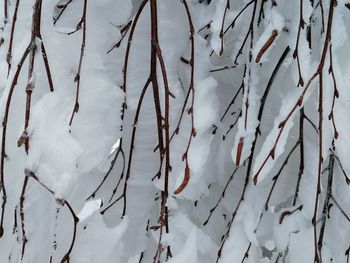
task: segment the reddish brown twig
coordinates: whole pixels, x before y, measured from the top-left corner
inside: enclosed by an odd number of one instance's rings
[[[299,8],[300,10],[299,19],[299,23],[297,37],[295,48],[293,54],[293,58],[296,59],[297,59],[297,65],[299,77],[298,85],[296,86],[300,86],[299,85],[303,87],[304,85],[304,81],[302,76],[300,63],[299,50],[299,45],[301,30],[304,29],[305,25],[305,22],[303,18],[303,0],[300,0]]]
[[[10,37],[8,50],[6,59],[8,66],[8,71],[7,75],[8,77],[11,69],[12,55],[12,50],[14,38],[14,34],[17,18],[18,9],[20,0],[16,0],[15,8],[14,11],[12,21]],[[8,2],[6,1],[8,0],[4,0],[4,3]]]

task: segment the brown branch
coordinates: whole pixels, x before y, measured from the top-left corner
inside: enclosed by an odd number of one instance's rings
[[[13,93],[15,88],[24,62],[29,54],[33,44],[30,43],[25,50],[17,66],[17,68],[12,81],[6,101],[5,108],[5,112],[3,118],[2,125],[3,129],[2,136],[1,151],[0,170],[1,188],[3,195],[2,210],[1,214],[0,229],[0,236],[1,238],[4,232],[3,225],[5,209],[7,198],[6,190],[5,186],[4,177],[4,173],[5,159],[7,156],[5,149],[6,149],[6,139],[8,120],[10,109]]]
[[[8,71],[7,76],[9,76],[12,64],[12,50],[14,38],[14,34],[17,18],[18,9],[20,0],[16,0],[15,8],[14,11],[12,21],[10,37],[8,50],[6,59],[8,66]],[[7,3],[7,0],[4,0],[4,3]]]
[[[73,218],[73,235],[71,243],[69,249],[64,256],[61,261],[61,263],[69,263],[70,261],[70,255],[75,243],[77,229],[77,225],[79,221],[79,219],[76,215],[70,204],[65,200],[60,200],[59,202],[63,201],[63,205],[67,205],[68,208]]]
[[[20,208],[21,213],[22,235],[23,240],[22,251],[22,257],[23,259],[24,250],[27,240],[25,236],[24,223],[24,218],[23,207],[24,197],[29,178],[33,179],[37,182],[44,188],[52,195],[55,196],[55,192],[42,182],[40,180],[36,175],[35,173],[27,169],[25,169],[25,178],[22,190]],[[56,202],[60,205],[62,206],[67,205],[68,209],[72,216],[74,225],[73,226],[73,236],[68,250],[61,260],[61,263],[69,263],[70,261],[70,255],[75,243],[77,230],[77,225],[79,221],[79,218],[78,218],[69,202],[67,200],[63,199],[56,198]]]
[[[299,77],[298,85],[296,86],[300,86],[299,85],[303,87],[304,85],[304,81],[302,76],[300,63],[299,50],[299,43],[301,31],[305,26],[305,22],[303,18],[303,0],[300,0],[300,4],[299,6],[300,10],[299,21],[297,37],[295,48],[293,54],[293,58],[295,59],[296,57],[297,61],[297,65]]]
[[[322,76],[324,64],[329,46],[331,38],[331,29],[333,18],[334,4],[334,0],[330,0],[330,6],[329,10],[328,19],[327,31],[322,52],[320,61],[316,71],[311,77],[302,92],[298,99],[284,120],[280,122],[279,127],[278,125],[279,131],[277,137],[271,150],[265,159],[257,172],[254,176],[254,183],[256,184],[258,176],[270,157],[274,159],[275,150],[286,124],[290,119],[297,108],[302,106],[302,103],[305,95],[311,85],[316,77],[319,77],[322,83]],[[319,130],[319,138],[323,137],[322,136],[320,131]],[[318,111],[322,112],[322,106]],[[321,92],[321,87],[320,90]]]
[[[21,255],[21,259],[22,261],[24,256],[26,244],[28,241],[26,237],[26,234],[24,226],[24,211],[23,206],[24,208],[24,203],[25,197],[24,197],[28,183],[28,176],[25,176],[21,194],[20,199],[20,216],[22,235],[22,244]]]
[[[331,75],[333,83],[333,96],[331,110],[328,116],[328,119],[332,121],[333,128],[334,132],[334,139],[336,139],[338,138],[338,134],[334,118],[334,107],[336,98],[339,98],[339,92],[337,88],[336,78],[335,75],[333,67],[333,61],[332,44],[330,44],[329,47],[330,67],[329,65],[328,73]]]
[[[161,222],[161,226],[159,238],[158,243],[158,248],[155,256],[154,257],[154,262],[160,259],[162,251],[162,244],[161,244],[163,228],[163,223],[165,226],[165,230],[167,234],[169,233],[168,212],[167,200],[168,198],[168,183],[170,171],[170,136],[169,109],[169,100],[170,96],[166,68],[165,64],[159,44],[158,37],[158,32],[157,25],[158,27],[157,14],[157,4],[156,0],[151,0],[150,4],[151,10],[151,40],[152,44],[151,55],[151,75],[150,75],[153,85],[155,97],[157,100],[159,97],[159,93],[157,84],[157,60],[158,58],[163,79],[164,89],[165,93],[164,106],[164,124],[161,128],[165,130],[165,142],[166,146],[163,152],[160,148],[161,154],[165,154],[164,188],[162,192],[161,210],[160,215],[159,221]],[[167,251],[166,255],[166,259],[172,256],[170,245],[167,245],[166,249]],[[162,121],[162,116],[160,110],[157,113],[157,119],[158,123]],[[182,0],[187,10],[187,4],[186,0]],[[159,126],[158,127],[158,131],[162,133]],[[158,106],[156,101],[156,103],[156,109]],[[159,137],[159,139],[164,139]]]

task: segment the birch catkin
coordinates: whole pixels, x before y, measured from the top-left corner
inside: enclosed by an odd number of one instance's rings
[[[261,58],[263,55],[272,44],[276,38],[278,34],[278,32],[275,28],[275,30],[273,30],[268,40],[267,41],[263,46],[258,53],[256,57],[255,62],[258,63],[260,62]]]
[[[190,170],[188,166],[186,164],[184,178],[181,184],[174,192],[175,195],[180,193],[184,190],[188,183],[190,178]]]

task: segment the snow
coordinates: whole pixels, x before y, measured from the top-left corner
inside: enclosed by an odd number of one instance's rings
[[[78,217],[80,222],[84,221],[84,220],[90,216],[95,212],[101,207],[102,201],[103,200],[99,199],[97,200],[89,201],[85,204],[83,208],[79,213],[77,216]]]
[[[60,262],[70,248],[70,261],[76,263],[122,263],[153,262],[157,251],[161,251],[158,262],[183,263],[276,262],[313,262],[315,249],[313,218],[316,212],[316,242],[320,239],[322,225],[325,221],[321,253],[323,262],[345,262],[350,241],[349,212],[350,193],[346,178],[350,173],[348,157],[350,121],[350,56],[348,51],[350,30],[350,14],[347,0],[338,0],[331,21],[332,1],[308,1],[194,0],[130,1],[120,0],[80,1],[42,1],[41,39],[37,38],[33,73],[29,79],[30,55],[22,65],[18,64],[31,39],[34,1],[20,1],[13,39],[11,70],[7,60],[16,1],[6,1],[8,19],[4,20],[6,4],[0,7],[0,113],[2,119],[8,114],[7,122],[0,128],[0,155],[3,165],[0,170],[0,213],[0,262],[47,263],[52,256],[52,263]],[[144,96],[137,122],[135,116],[143,87],[150,76],[153,80]],[[150,71],[152,47],[157,49],[156,67],[157,87]],[[69,36],[82,18],[84,3],[87,3],[85,37],[82,28]],[[331,174],[333,179],[327,214],[322,212],[327,196],[327,180]],[[164,69],[171,94],[168,102],[164,82]],[[28,83],[33,85],[30,104],[25,90]],[[50,92],[47,72],[49,64],[54,91]],[[57,22],[52,22],[62,11],[58,3],[68,5]],[[185,172],[189,178],[181,192],[174,193],[184,181]],[[18,140],[28,134],[28,150]],[[45,44],[48,66],[44,61],[40,44]],[[80,106],[69,125],[76,99]],[[14,90],[10,107],[6,106],[11,86]],[[281,65],[277,64],[287,46],[289,51]],[[333,72],[339,96],[334,100]],[[274,80],[267,96],[263,95],[270,79]],[[319,118],[320,100],[323,107],[321,128]],[[304,108],[305,118],[300,120],[300,108]],[[330,155],[334,155],[334,166],[329,166]],[[157,11],[157,25],[150,15]],[[242,82],[244,86],[230,105]],[[228,27],[239,14],[233,29]],[[76,79],[79,65],[79,93]],[[305,24],[299,29],[300,15]],[[27,104],[30,109],[29,117],[25,116]],[[168,247],[173,255],[166,259]],[[322,79],[323,97],[319,99]],[[319,179],[321,188],[317,196],[317,186]],[[136,25],[136,14],[141,11]],[[160,54],[165,66],[160,65]],[[120,40],[120,46],[111,49]]]

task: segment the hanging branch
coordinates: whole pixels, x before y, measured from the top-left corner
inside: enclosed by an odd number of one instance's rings
[[[5,111],[2,123],[3,128],[1,150],[1,167],[0,171],[1,183],[1,189],[3,192],[3,198],[0,227],[0,238],[3,234],[3,224],[6,202],[7,197],[4,180],[4,170],[6,154],[6,141],[8,118],[9,116],[13,93],[17,84],[20,73],[21,73],[22,67],[29,54],[30,56],[28,74],[28,81],[26,89],[26,95],[27,93],[25,116],[24,132],[18,142],[18,146],[21,146],[24,142],[26,151],[28,154],[29,146],[29,138],[26,129],[28,128],[30,115],[31,94],[33,89],[34,89],[33,74],[35,55],[37,48],[37,40],[41,41],[41,49],[44,62],[49,83],[50,91],[54,91],[51,76],[50,69],[40,31],[41,17],[41,6],[42,0],[36,0],[34,5],[31,37],[31,41],[25,50],[17,66],[17,68],[10,86],[8,95],[6,101]]]
[[[26,237],[26,234],[24,224],[24,211],[23,206],[24,208],[24,203],[25,197],[24,197],[28,182],[28,178],[29,177],[25,176],[22,190],[20,198],[20,217],[22,233],[22,243],[21,256],[21,260],[23,260],[26,244],[28,241]]]
[[[273,182],[273,184],[268,195],[268,197],[265,203],[265,211],[269,210],[268,209],[269,202],[271,198],[272,194],[273,191],[276,185],[277,181],[283,170],[288,163],[289,160],[293,153],[296,149],[296,148],[300,147],[301,149],[301,142],[298,140],[294,145],[288,154],[286,158],[282,164],[281,168],[278,171],[276,175],[272,178]],[[293,205],[294,207],[294,204]]]
[[[223,35],[226,35],[229,30],[234,28],[235,24],[237,20],[244,12],[253,2],[257,2],[256,0],[252,0],[246,4],[237,15],[230,24],[225,30]]]
[[[259,26],[261,21],[265,18],[265,14],[264,9],[265,2],[267,2],[267,0],[262,0],[261,3],[260,7],[259,14],[257,22],[258,27]]]
[[[221,56],[222,56],[224,49],[224,25],[227,12],[228,9],[230,9],[230,0],[227,0],[226,3],[224,10],[223,19],[222,17],[221,27],[220,31],[219,36],[221,40],[221,48],[219,54]]]
[[[324,10],[323,3],[322,1],[324,0],[318,0],[318,2],[315,8],[317,8],[319,5],[321,14],[321,20],[322,24],[320,25],[322,25],[321,29],[321,33],[322,35],[325,31],[325,25]]]
[[[245,63],[244,68],[243,75],[241,84],[239,88],[236,92],[223,114],[221,118],[220,117],[220,122],[223,122],[224,119],[230,109],[234,104],[240,92],[242,91],[243,94],[244,90],[244,80],[246,73],[246,69],[247,67]],[[215,134],[217,129],[217,128],[216,124],[214,127],[213,134]],[[226,135],[228,133],[227,131]]]
[[[230,124],[229,128],[225,133],[222,138],[222,140],[225,140],[227,135],[230,133],[238,122],[242,115],[242,110],[241,108],[235,120],[232,124]]]
[[[251,248],[252,243],[250,242],[245,253],[244,254],[243,259],[242,257],[241,263],[242,263],[246,260],[244,259],[248,259],[249,255],[249,252]]]
[[[186,0],[181,0],[184,5],[189,25],[190,30],[191,52],[191,56],[189,66],[190,64],[191,70],[190,84],[189,86],[188,95],[190,92],[192,96],[191,99],[191,107],[186,111],[190,114],[191,118],[191,129],[186,149],[182,157],[182,161],[185,161],[185,168],[184,179],[180,186],[175,190],[174,194],[178,194],[183,191],[187,184],[190,178],[190,169],[188,161],[188,153],[192,140],[196,135],[196,130],[194,126],[194,108],[195,92],[194,83],[195,61],[195,49],[194,32],[195,32],[190,11]],[[183,110],[187,103],[187,101],[183,105]],[[170,143],[171,138],[168,142]],[[178,126],[179,128],[179,123]]]
[[[250,34],[250,47],[249,60],[250,62],[252,58],[251,51],[253,46],[254,30],[254,22],[256,14],[257,5],[258,1],[256,0],[254,0],[254,4],[251,21],[250,20],[249,28],[244,39],[240,48],[235,58],[234,63],[235,65],[239,65],[237,61],[239,57],[242,53],[244,47],[246,43],[249,36]]]
[[[119,41],[110,48],[107,52],[108,55],[113,49],[118,48],[119,48],[123,40],[127,34],[128,30],[129,30],[132,23],[132,20],[130,20],[127,24],[120,29],[121,37]]]
[[[333,16],[335,4],[335,0],[330,0],[330,3],[328,17],[327,32],[320,63],[318,68],[319,84],[319,106],[318,110],[319,114],[319,157],[318,168],[317,187],[314,212],[313,216],[312,221],[314,232],[315,259],[316,262],[320,263],[323,262],[318,253],[317,246],[317,230],[316,221],[318,209],[319,196],[321,192],[321,178],[323,159],[322,153],[323,151],[323,131],[322,127],[323,123],[323,72],[324,64],[327,52],[331,39],[331,32]],[[322,0],[320,3],[322,4]]]
[[[185,156],[184,160],[186,159],[187,164],[187,156],[188,150],[190,146],[192,138],[197,134],[194,127],[194,101],[195,97],[194,80],[195,60],[194,62],[195,53],[194,46],[195,48],[194,36],[194,32],[195,32],[194,28],[191,14],[186,0],[180,0],[184,5],[185,10],[189,26],[190,31],[191,51],[190,59],[188,62],[191,68],[190,83],[181,111],[179,119],[174,131],[170,138],[170,142],[172,141],[173,137],[179,133],[181,124],[188,102],[191,93],[192,96],[190,108],[186,112],[191,115],[191,133],[187,144],[187,148],[183,156]]]
[[[28,154],[29,148],[29,137],[27,131],[29,124],[30,117],[31,101],[31,97],[34,87],[33,71],[34,69],[35,57],[37,49],[36,42],[36,38],[40,34],[41,8],[41,0],[36,0],[34,7],[32,27],[32,32],[31,43],[32,47],[29,56],[29,60],[28,77],[26,89],[26,97],[25,116],[24,131],[20,139],[20,142],[24,141],[26,155]],[[21,142],[17,144],[21,147]]]
[[[339,158],[332,149],[331,152],[335,159],[339,165],[342,172],[345,178],[345,180],[348,186],[349,184],[350,186],[350,180],[347,174],[344,169],[342,164]]]
[[[5,107],[5,111],[2,123],[3,130],[2,135],[1,151],[0,170],[1,184],[1,188],[3,195],[2,210],[1,214],[0,229],[0,237],[2,237],[4,233],[3,225],[5,209],[6,205],[7,197],[4,179],[4,169],[5,159],[7,155],[5,151],[6,147],[6,135],[7,129],[8,119],[13,93],[17,83],[23,64],[25,61],[30,51],[32,45],[30,43],[29,45],[25,50],[17,66],[17,69],[14,75],[14,77],[11,84],[7,98]]]
[[[332,121],[333,128],[334,132],[334,138],[336,139],[338,138],[338,134],[334,118],[334,107],[336,98],[339,98],[339,92],[337,88],[337,85],[335,75],[333,68],[333,61],[332,44],[330,44],[329,47],[329,51],[330,65],[328,71],[329,74],[331,75],[333,83],[333,96],[331,110],[328,116],[328,119]]]
[[[269,93],[274,80],[283,62],[288,54],[290,50],[289,46],[287,46],[277,63],[272,73],[267,85],[261,98],[259,110],[258,115],[258,119],[257,117],[259,123],[256,129],[255,134],[255,138],[251,146],[251,151],[250,155],[248,159],[248,163],[245,180],[241,196],[236,207],[233,212],[225,233],[222,240],[221,245],[218,251],[216,262],[217,263],[219,262],[225,243],[229,236],[230,231],[236,215],[239,208],[244,199],[246,191],[249,181],[255,149],[258,136],[261,134],[260,130],[260,126],[265,105],[267,97]]]
[[[338,208],[346,220],[350,222],[350,216],[348,215],[347,214],[345,211],[339,204],[336,200],[332,194],[331,198],[332,200]]]
[[[6,59],[8,66],[8,71],[7,76],[8,78],[11,69],[12,55],[12,50],[14,38],[14,34],[17,18],[18,9],[20,0],[16,0],[15,8],[14,11],[12,21],[10,37],[8,50]],[[4,3],[7,3],[7,0],[4,0]]]
[[[327,217],[329,217],[329,212],[330,198],[332,195],[333,176],[334,162],[334,155],[330,154],[328,167],[329,167],[327,187],[327,190],[324,202],[321,220],[322,224],[320,230],[320,232],[318,242],[318,251],[320,259],[322,260],[322,250],[324,234],[326,225]]]
[[[224,190],[223,190],[221,195],[219,199],[216,203],[214,207],[211,210],[210,208],[209,214],[207,218],[203,224],[204,227],[209,221],[214,212],[220,203],[224,198],[226,193],[226,191],[230,183],[233,179],[233,178],[237,171],[239,167],[236,167],[233,172],[229,178],[229,179],[225,185]]]
[[[88,0],[84,0],[83,12],[82,16],[80,20],[76,26],[76,29],[73,31],[68,33],[68,35],[70,35],[82,29],[82,39],[80,53],[79,63],[77,72],[75,76],[74,81],[76,84],[76,89],[75,102],[69,123],[70,129],[71,132],[71,125],[72,125],[75,114],[78,113],[79,109],[79,103],[80,83],[81,71],[83,60],[85,50],[86,40],[86,26],[87,21],[86,17],[87,9],[87,4]]]
[[[126,177],[124,185],[123,192],[121,195],[104,209],[100,213],[103,214],[116,203],[122,199],[124,200],[124,203],[122,216],[123,218],[126,214],[126,202],[127,194],[126,196],[127,191],[128,181],[130,176],[132,160],[134,147],[136,146],[134,144],[135,142],[137,125],[144,97],[149,86],[151,82],[150,78],[148,78],[142,90],[134,118],[132,133],[129,152],[127,168],[126,173]],[[119,181],[118,182],[117,187],[118,187],[121,180],[122,180],[123,176],[124,173],[122,173]],[[108,172],[107,174],[104,179],[108,176]],[[98,189],[93,193],[94,196],[94,194]],[[113,192],[113,193],[117,190],[114,190]],[[123,166],[123,170],[124,172],[124,168]],[[116,157],[117,159],[117,154]]]
[[[308,124],[309,123],[316,133],[317,135],[318,133],[318,129],[316,125],[315,125],[313,121],[311,121],[311,120],[304,112],[304,119],[307,120]]]
[[[302,76],[300,63],[299,50],[299,45],[301,30],[304,29],[305,25],[305,22],[303,18],[303,0],[300,0],[299,10],[300,9],[299,23],[297,37],[295,48],[293,54],[293,58],[297,60],[297,65],[299,77],[298,85],[297,85],[299,88],[299,84],[302,88],[304,85],[304,81]]]
[[[155,96],[159,96],[157,88],[157,66],[157,59],[158,59],[162,75],[165,94],[164,104],[164,122],[163,127],[165,131],[165,151],[162,151],[160,147],[159,149],[165,156],[164,186],[162,193],[161,205],[159,221],[161,225],[159,239],[158,244],[158,248],[154,257],[154,262],[158,262],[161,256],[163,250],[162,243],[162,238],[163,226],[165,226],[165,230],[166,234],[169,234],[168,209],[168,185],[169,175],[171,170],[170,161],[170,136],[169,103],[170,95],[167,75],[165,63],[163,58],[161,49],[159,44],[157,27],[158,23],[157,18],[157,4],[156,0],[151,0],[150,4],[151,10],[151,39],[152,43],[151,56],[151,78],[153,85]],[[167,245],[166,249],[167,251],[166,256],[166,260],[172,256],[170,245]],[[157,119],[159,123],[162,119],[161,111],[157,111]],[[182,0],[186,7],[186,0]],[[159,131],[159,125],[158,128]]]
[[[69,249],[64,256],[61,261],[61,263],[69,263],[70,261],[70,255],[75,243],[77,229],[77,225],[79,221],[79,219],[76,215],[70,204],[65,200],[59,200],[62,206],[67,205],[68,208],[72,216],[73,220],[73,227],[74,227],[73,231],[73,235],[71,243]]]
[[[121,196],[111,203],[108,207],[101,211],[102,214],[120,200],[123,199],[124,203],[122,216],[126,215],[126,207],[127,187],[130,174],[136,130],[136,126],[138,119],[143,99],[146,91],[150,83],[152,83],[153,89],[153,95],[155,104],[158,130],[158,147],[160,154],[161,165],[164,154],[166,162],[165,167],[164,189],[162,192],[162,196],[161,209],[159,221],[161,225],[160,230],[160,234],[157,251],[155,256],[155,260],[159,258],[163,250],[161,243],[161,241],[164,225],[166,233],[169,233],[168,214],[167,200],[168,196],[168,180],[170,169],[170,152],[169,147],[170,143],[169,128],[169,98],[170,94],[168,86],[167,76],[161,50],[158,43],[157,22],[157,16],[156,1],[151,0],[151,22],[152,42],[150,68],[150,75],[145,85],[140,98],[135,116],[131,141],[126,175],[123,192]],[[157,71],[157,57],[159,61],[162,73],[165,91],[165,116],[163,120],[160,108],[159,92],[158,88]],[[140,15],[143,8],[147,1],[144,1],[140,7],[137,14]],[[164,149],[163,138],[163,129],[165,129],[165,139],[167,147]],[[130,46],[127,49],[125,67],[126,68],[129,54]],[[171,256],[170,246],[167,246],[167,258]],[[126,82],[126,70],[124,70],[124,85]],[[129,34],[132,34],[134,30],[133,25]],[[161,123],[164,119],[164,124]]]
[[[110,205],[101,211],[101,214],[103,214],[111,207],[123,198],[126,199],[127,182],[130,176],[130,169],[128,174],[127,172],[126,178],[124,184],[123,194],[111,203],[112,200],[121,182],[124,177],[125,169],[125,154],[123,148],[123,138],[119,138],[119,146],[112,160],[108,171],[101,182],[91,195],[86,199],[94,198],[97,192],[102,186],[108,177],[111,173],[118,158],[119,154],[121,154],[123,162],[122,170],[118,181],[115,187],[109,200]],[[123,123],[126,109],[127,109],[126,101],[127,81],[127,75],[129,58],[133,36],[140,16],[148,0],[144,0],[140,5],[135,15],[134,19],[130,21],[130,31],[129,35],[125,54],[124,58],[123,75],[123,84],[121,88],[125,94],[124,98],[124,102],[122,106],[121,113],[121,121],[122,123],[120,129],[121,133],[123,130]],[[143,97],[145,95],[141,95],[147,90],[144,88],[141,93],[136,112],[139,112],[141,108]],[[128,166],[131,165],[132,152],[130,150],[128,160]],[[124,200],[123,216],[125,215],[126,209],[126,200]],[[131,142],[132,146],[134,144],[135,134]],[[129,28],[125,27],[125,36]],[[136,134],[136,126],[134,126],[133,129],[135,128],[135,132]],[[134,117],[138,120],[138,115]],[[135,120],[134,118],[134,123],[136,123]],[[115,47],[118,48],[119,46]]]
[[[334,4],[334,0],[330,0],[330,5],[328,19],[327,31],[322,52],[320,61],[316,71],[311,77],[308,81],[306,85],[298,99],[283,121],[281,121],[278,127],[279,131],[277,137],[271,150],[254,176],[254,183],[257,184],[257,179],[261,171],[264,167],[270,157],[274,160],[275,150],[277,145],[286,126],[286,124],[290,119],[294,113],[298,108],[302,106],[303,100],[306,93],[317,76],[318,77],[322,76],[324,64],[331,38],[331,29],[333,18]]]
[[[8,0],[3,0],[4,6],[4,26],[6,25],[8,18]]]
[[[121,154],[123,162],[121,175],[120,176],[116,186],[113,191],[113,193],[111,197],[109,203],[114,196],[122,179],[123,179],[125,166],[125,155],[123,150],[120,146],[120,139],[119,141],[119,145],[115,155],[112,160],[108,170],[107,172],[100,183],[97,187],[93,192],[86,200],[88,200],[95,197],[96,194],[105,182],[113,170],[114,167],[116,162],[118,159],[119,154]]]
[[[295,193],[293,199],[293,206],[295,206],[298,198],[299,193],[299,189],[300,185],[301,177],[304,171],[304,120],[305,116],[304,112],[304,108],[301,108],[300,112],[299,123],[299,137],[298,141],[300,146],[299,149],[300,150],[299,155],[300,153],[299,159],[300,157],[299,165],[299,169],[298,176]]]
[[[31,39],[31,44],[29,58],[28,78],[27,82],[26,91],[25,121],[24,126],[24,130],[21,137],[18,141],[18,148],[23,144],[25,145],[25,150],[28,155],[29,148],[29,136],[27,130],[29,125],[31,104],[31,96],[35,86],[35,82],[33,73],[34,69],[34,65],[38,46],[37,45],[37,41],[40,41],[42,55],[46,71],[49,84],[49,88],[52,93],[54,90],[50,69],[46,53],[44,44],[42,40],[41,33],[41,12],[42,0],[36,0],[33,10],[32,26]]]
[[[64,13],[66,9],[73,0],[67,0],[67,2],[63,4],[58,4],[57,3],[56,8],[60,10],[58,15],[56,16],[58,17],[54,17],[53,20],[54,21],[53,24],[56,25],[56,24],[61,17],[63,13]]]
[[[23,258],[24,253],[25,249],[25,246],[28,241],[25,235],[24,220],[23,205],[24,207],[25,194],[28,183],[29,178],[33,179],[38,183],[52,195],[55,196],[55,192],[42,182],[40,180],[35,173],[27,169],[25,169],[24,174],[25,172],[25,176],[21,195],[20,200],[20,214],[22,230],[22,260]],[[72,207],[68,201],[64,199],[60,199],[56,198],[56,202],[62,207],[66,205],[73,219],[73,236],[68,250],[61,260],[61,263],[69,263],[70,261],[70,256],[72,249],[73,249],[76,238],[77,227],[79,220]]]
[[[287,165],[291,156],[298,147],[301,146],[300,141],[298,140],[289,152],[285,159],[280,168],[276,174],[272,179],[273,183],[271,187],[267,197],[264,205],[264,209],[261,211],[258,222],[254,230],[254,234],[255,233],[257,232],[264,214],[265,214],[266,211],[268,211],[269,205],[269,203],[278,180],[282,172]],[[282,220],[282,221],[280,219],[280,224],[282,223],[283,219]],[[299,207],[299,210],[303,209]],[[295,206],[295,204],[292,205]]]

